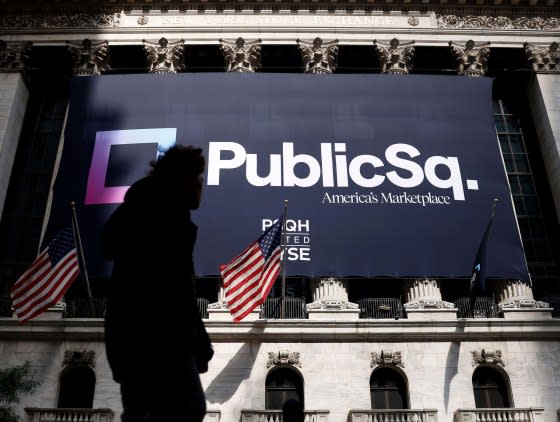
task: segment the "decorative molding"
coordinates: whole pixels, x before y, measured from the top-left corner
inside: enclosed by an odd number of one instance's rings
[[[414,46],[414,41],[412,41],[401,44],[398,39],[394,38],[389,43],[385,43],[375,40],[373,42],[375,50],[382,65],[382,73],[397,74],[408,74],[412,68],[412,61],[415,51]]]
[[[420,300],[415,300],[404,304],[404,308],[407,310],[418,309],[447,309],[452,310],[456,308],[454,304],[450,302],[448,302],[441,300],[419,299]]]
[[[144,50],[146,54],[149,65],[149,73],[155,73],[159,74],[170,73],[176,73],[184,70],[185,66],[183,61],[184,47],[184,40],[181,40],[171,43],[164,37],[161,37],[157,43],[146,40],[143,40],[144,46]]]
[[[28,14],[18,15],[9,15],[0,17],[0,28],[9,29],[34,29],[65,28],[104,28],[115,27],[119,25],[120,13],[106,14],[83,14],[39,15]]]
[[[64,354],[63,364],[64,366],[73,365],[87,365],[95,368],[95,351],[91,350],[66,350]]]
[[[296,366],[301,368],[300,356],[300,352],[291,352],[288,350],[281,350],[277,353],[273,352],[268,352],[267,368],[274,366],[287,365]]]
[[[472,366],[476,366],[480,364],[495,364],[504,367],[505,365],[502,359],[502,352],[499,350],[487,350],[483,349],[480,351],[471,351],[472,357]]]
[[[452,14],[448,15],[437,14],[437,25],[439,28],[452,29],[478,29],[529,30],[556,30],[560,29],[560,18],[554,17],[545,18],[539,17],[518,17],[512,18],[504,16],[482,16],[470,15],[460,16]]]
[[[88,39],[84,39],[81,44],[74,43],[67,41],[68,48],[71,54],[74,65],[73,70],[74,75],[79,76],[90,76],[99,75],[110,68],[108,61],[109,45],[108,41],[102,41],[97,43],[93,43]]]
[[[506,309],[506,310],[517,309],[524,310],[537,309],[550,310],[550,304],[542,301],[538,301],[531,299],[510,299],[499,303],[499,307],[501,310]]]
[[[297,41],[304,65],[304,73],[321,74],[331,74],[336,70],[338,58],[338,40],[325,42],[319,37],[317,37],[311,42],[298,39]]]
[[[209,303],[207,309],[211,310],[222,309],[229,309],[225,300],[218,300],[217,302]]]
[[[459,75],[475,77],[480,77],[486,75],[488,59],[490,53],[489,42],[477,44],[472,40],[468,40],[464,48],[450,41],[449,44],[451,50],[457,64],[457,71]]]
[[[29,62],[30,55],[32,44],[31,42],[24,42],[8,43],[0,39],[0,71],[23,71]]]
[[[138,16],[137,23],[140,25],[144,25],[148,24],[149,21],[149,17],[147,16],[143,15],[139,17]]]
[[[389,365],[398,366],[404,369],[404,363],[402,359],[402,355],[400,351],[393,352],[389,350],[381,350],[381,353],[373,352],[371,354],[371,358],[370,367],[374,367],[380,365]]]
[[[325,300],[320,300],[306,305],[306,311],[315,310],[354,310],[359,309],[359,305],[357,304],[342,300]]]
[[[528,59],[532,64],[536,73],[560,73],[560,56],[559,45],[557,42],[553,42],[549,45],[537,45],[526,42],[524,44],[524,48],[527,55]]]
[[[253,41],[245,41],[241,36],[234,41],[220,39],[221,48],[226,64],[226,72],[243,72],[254,73],[257,69],[261,67],[261,38]]]

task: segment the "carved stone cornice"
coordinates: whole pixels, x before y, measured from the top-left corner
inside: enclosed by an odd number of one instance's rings
[[[297,41],[299,49],[301,53],[304,66],[304,73],[321,74],[331,74],[336,70],[338,58],[338,40],[325,42],[319,37],[317,37],[311,42],[298,39]]]
[[[504,367],[505,365],[502,359],[502,352],[499,350],[487,350],[483,349],[480,351],[471,351],[472,357],[472,365],[476,366],[480,364],[495,364]]]
[[[538,45],[527,43],[524,43],[524,48],[528,58],[528,60],[532,63],[534,71],[538,73],[560,73],[560,58],[559,43],[554,42],[547,46],[545,45]]]
[[[267,368],[274,366],[284,366],[288,365],[300,367],[301,368],[300,356],[300,352],[291,352],[288,350],[281,350],[277,352],[268,352]]]
[[[95,351],[91,350],[66,350],[64,354],[63,364],[64,366],[73,365],[87,365],[95,368]]]
[[[25,70],[26,65],[29,63],[29,57],[31,50],[32,42],[22,42],[8,43],[0,39],[0,71],[11,71],[16,72]]]
[[[118,26],[120,17],[120,13],[108,13],[88,14],[82,13],[80,14],[35,15],[33,14],[11,15],[0,16],[0,28],[7,29],[47,29],[51,28],[55,29],[66,28],[106,28]]]
[[[408,74],[412,68],[412,61],[414,54],[414,41],[408,42],[401,44],[395,37],[388,43],[386,43],[374,40],[373,43],[382,67],[382,73],[397,74]]]
[[[437,14],[437,25],[439,28],[452,29],[490,29],[494,30],[498,29],[511,30],[556,30],[560,29],[560,18],[554,17],[542,18],[544,17],[514,17],[512,18],[504,16],[490,16],[470,15],[460,16],[452,14],[448,15]]]
[[[84,39],[82,43],[80,44],[67,41],[67,44],[72,57],[73,65],[73,74],[76,76],[90,76],[99,75],[110,68],[108,63],[109,51],[109,46],[108,41],[104,41],[93,43],[88,39]]]
[[[226,72],[247,72],[252,73],[256,70],[261,67],[261,40],[245,41],[241,36],[234,41],[220,39],[221,48],[226,64]]]
[[[184,41],[181,40],[171,43],[163,36],[157,43],[145,40],[143,40],[144,46],[144,50],[146,54],[149,65],[149,73],[156,73],[160,74],[167,73],[176,73],[184,70],[185,66],[183,61],[184,47]]]
[[[380,365],[389,365],[398,366],[404,369],[404,364],[402,359],[402,355],[400,351],[395,351],[395,352],[388,350],[382,350],[380,353],[374,352],[371,353],[371,358],[370,367],[374,367]]]
[[[465,47],[462,47],[450,41],[449,43],[452,53],[457,64],[457,71],[459,75],[479,77],[486,75],[488,59],[490,54],[489,42],[485,43],[477,44],[474,41],[470,40],[466,42]]]

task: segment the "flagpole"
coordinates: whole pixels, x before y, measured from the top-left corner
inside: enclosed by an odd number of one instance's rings
[[[287,255],[286,252],[286,233],[287,213],[288,201],[286,198],[284,201],[284,209],[282,229],[282,248],[281,246],[282,252],[282,295],[281,299],[282,303],[281,312],[281,318],[284,319],[285,317],[285,294],[286,284],[285,280]]]
[[[79,260],[80,260],[81,264],[87,291],[91,317],[95,317],[95,307],[93,301],[89,279],[83,250],[80,233],[75,206],[75,202],[71,201],[72,215],[72,225],[74,237],[77,244]]]
[[[492,215],[491,213],[492,218],[493,218],[495,214],[495,210],[497,205],[499,201],[498,198],[494,198],[492,208]]]
[[[494,197],[492,204],[491,216],[481,242],[477,255],[475,263],[480,260],[486,258],[480,256],[482,247],[486,248],[486,243],[488,239],[489,231],[495,215],[495,210],[498,203],[499,202],[498,198]],[[474,276],[479,277],[481,276],[479,268],[478,275],[475,271],[476,267],[473,270],[473,277],[471,278],[470,297],[470,310],[474,318],[474,307],[476,300],[476,296],[473,296],[473,293],[477,294],[473,289],[473,280],[475,280]],[[476,288],[480,290],[480,285],[485,285],[485,271],[484,269],[482,279],[478,282],[479,286]],[[479,267],[481,263],[478,262]],[[486,253],[484,250],[484,256]]]

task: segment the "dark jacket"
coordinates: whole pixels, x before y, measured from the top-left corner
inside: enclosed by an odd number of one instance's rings
[[[213,355],[210,341],[198,311],[192,278],[193,272],[192,254],[198,228],[190,221],[190,212],[183,199],[184,193],[152,176],[137,181],[127,192],[124,201],[112,215],[104,227],[102,240],[105,256],[115,261],[109,289],[105,322],[105,334],[107,357],[116,382],[138,378],[155,377],[185,368],[186,360],[194,357],[200,367],[204,367]]]

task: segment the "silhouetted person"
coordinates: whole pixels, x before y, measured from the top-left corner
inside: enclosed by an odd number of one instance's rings
[[[114,380],[120,384],[123,404],[122,422],[201,422],[206,410],[205,397],[200,383],[199,372],[206,372],[208,362],[213,354],[210,341],[198,311],[192,278],[194,270],[192,256],[197,230],[190,218],[190,210],[199,208],[202,187],[202,176],[206,164],[199,148],[175,146],[151,165],[152,169],[149,175],[133,184],[127,192],[124,201],[111,216],[103,229],[103,244],[105,255],[114,261],[108,296],[105,323],[106,352]]]
[[[302,404],[299,400],[293,399],[288,399],[283,406],[282,412],[283,418],[283,422],[304,422],[304,410]]]

